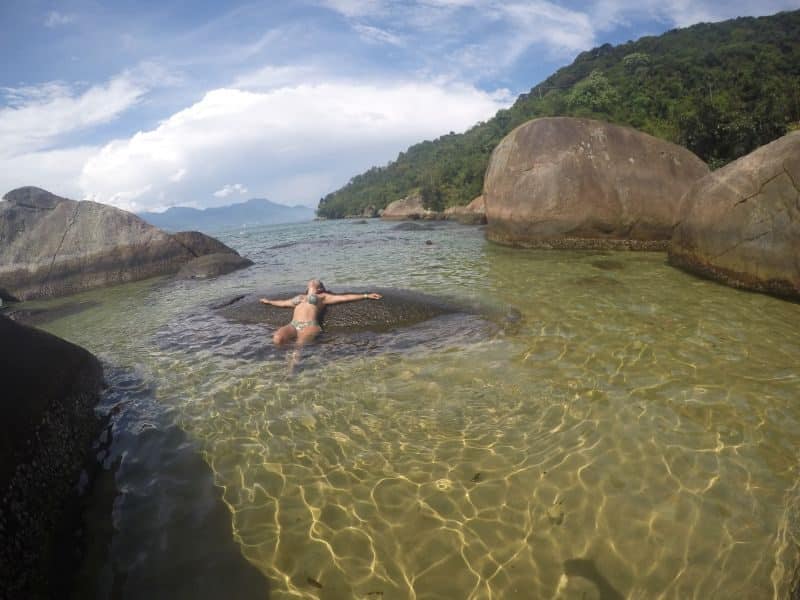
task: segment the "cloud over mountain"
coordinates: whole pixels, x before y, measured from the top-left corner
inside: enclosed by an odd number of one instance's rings
[[[84,195],[132,210],[163,208],[179,199],[188,204],[197,199],[207,200],[206,205],[219,204],[227,196],[245,189],[290,203],[315,204],[321,194],[345,182],[341,173],[352,173],[395,157],[398,151],[410,143],[454,130],[460,131],[478,121],[489,117],[510,100],[505,94],[489,94],[468,86],[444,83],[388,82],[373,85],[345,82],[330,82],[279,88],[263,92],[224,88],[209,91],[200,101],[163,121],[157,128],[108,143],[86,161],[79,181]]]

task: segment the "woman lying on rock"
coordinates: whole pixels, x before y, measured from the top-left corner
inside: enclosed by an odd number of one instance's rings
[[[298,295],[293,298],[285,300],[270,300],[262,297],[259,302],[269,305],[294,309],[292,322],[279,328],[273,335],[273,342],[277,345],[282,345],[297,339],[297,345],[301,346],[313,340],[321,331],[318,318],[322,310],[329,305],[368,299],[378,300],[382,298],[381,294],[374,293],[354,294],[335,294],[327,292],[322,282],[317,279],[313,279],[308,282],[307,293]]]

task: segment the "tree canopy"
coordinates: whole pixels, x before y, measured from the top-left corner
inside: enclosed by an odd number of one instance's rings
[[[800,120],[800,10],[759,18],[741,18],[714,24],[699,24],[615,46],[607,44],[580,54],[571,65],[561,69],[486,122],[480,122],[462,134],[449,133],[433,141],[424,141],[409,148],[386,166],[376,167],[352,178],[346,186],[321,198],[317,212],[320,217],[337,218],[359,214],[371,206],[379,209],[414,192],[421,192],[425,204],[438,208],[465,204],[481,193],[484,175],[492,149],[514,128],[530,119],[548,116],[586,117],[626,125],[689,148],[715,169],[783,135]]]

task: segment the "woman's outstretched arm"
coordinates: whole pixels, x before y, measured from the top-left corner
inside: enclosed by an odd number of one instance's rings
[[[264,304],[279,307],[292,308],[301,302],[300,296],[295,297],[290,299],[284,300],[272,300],[265,298],[261,298],[260,302]]]
[[[382,298],[382,294],[374,293],[350,294],[333,294],[327,293],[324,297],[324,304],[335,304],[355,301],[369,299],[378,300]]]

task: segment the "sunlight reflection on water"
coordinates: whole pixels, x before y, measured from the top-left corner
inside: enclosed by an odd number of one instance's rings
[[[392,223],[329,222],[229,232],[221,238],[257,263],[253,268],[213,281],[130,286],[86,295],[103,304],[47,326],[118,364],[144,365],[156,397],[204,453],[232,515],[235,538],[247,558],[272,580],[272,597],[345,598],[755,597],[782,596],[796,559],[797,460],[800,380],[800,306],[702,281],[667,267],[662,254],[518,251],[486,244],[479,230],[451,225],[420,231],[397,231]],[[465,295],[492,306],[513,307],[522,315],[515,329],[476,334],[475,327],[438,324],[397,333],[409,343],[394,345],[378,335],[324,340],[309,351],[297,376],[286,377],[286,352],[270,348],[265,327],[230,324],[213,316],[206,307],[220,297],[303,283],[313,275],[340,291],[365,282],[444,295]],[[135,531],[118,531],[118,547],[131,549],[142,543]]]

